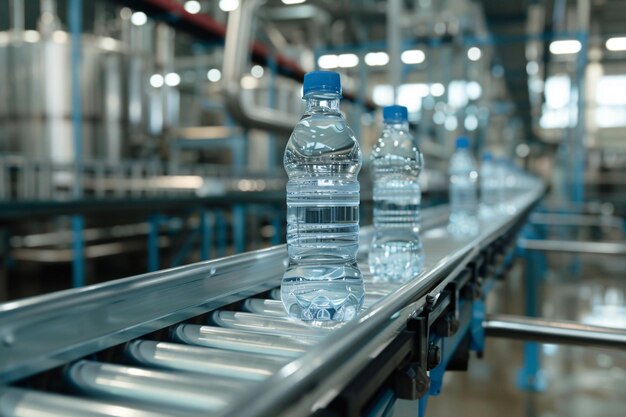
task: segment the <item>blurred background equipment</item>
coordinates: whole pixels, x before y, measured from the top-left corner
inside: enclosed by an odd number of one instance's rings
[[[64,374],[68,363],[98,352],[98,359],[123,365],[154,350],[151,341],[232,340],[227,326],[278,326],[275,321],[259,320],[257,314],[272,314],[274,277],[283,274],[280,244],[285,242],[285,183],[283,155],[288,138],[303,111],[302,82],[305,72],[317,69],[339,71],[344,91],[341,109],[364,151],[361,175],[361,227],[372,223],[372,182],[369,152],[380,135],[383,106],[398,104],[408,108],[409,127],[425,158],[419,178],[426,223],[423,228],[426,267],[429,271],[429,249],[442,256],[455,242],[436,247],[438,228],[448,215],[448,164],[458,136],[466,136],[476,161],[489,151],[501,182],[514,189],[521,167],[544,181],[550,189],[530,213],[507,198],[511,216],[501,230],[472,246],[486,259],[476,297],[491,293],[486,309],[497,314],[475,327],[489,336],[533,338],[543,343],[522,344],[489,338],[483,347],[459,342],[459,349],[429,349],[433,362],[441,352],[449,370],[470,366],[468,373],[418,372],[416,382],[435,381],[443,393],[432,387],[428,415],[622,416],[626,405],[626,359],[623,352],[558,346],[550,343],[577,340],[593,344],[596,336],[578,328],[554,341],[540,331],[555,332],[569,319],[583,325],[626,329],[625,241],[626,221],[626,3],[620,0],[387,0],[0,0],[0,304],[0,372],[0,406],[0,415],[14,415],[2,406],[26,399],[52,415],[70,415],[51,395],[78,392],[72,378],[126,373],[89,362],[77,362]],[[390,415],[394,402],[396,416],[416,415],[416,403],[395,402],[397,395],[358,389],[367,403],[357,405],[371,415]],[[192,392],[214,393],[200,409],[207,412],[222,407],[230,386],[222,380],[180,394],[194,405]],[[15,365],[13,352],[31,343],[43,351],[19,357],[26,362],[36,357],[47,364],[8,374],[1,357]],[[98,325],[82,322],[48,327],[43,317],[81,317],[82,306],[113,306],[93,314]],[[200,276],[215,276],[221,288],[177,288],[175,303],[162,303],[173,284],[194,282]],[[301,339],[280,346],[291,359],[316,344],[319,337],[305,332]],[[211,315],[225,326],[203,339],[192,326]],[[268,359],[244,372],[244,379],[273,374],[279,367]],[[392,304],[384,288],[366,289],[365,307],[384,297],[390,310],[409,307]],[[76,415],[87,415],[92,408],[85,390],[71,404]],[[369,358],[381,353],[382,340],[370,337],[373,347],[358,351]],[[28,323],[30,340],[7,324]],[[466,362],[470,352],[485,349],[485,360]],[[150,333],[168,326],[183,336]],[[526,314],[528,322],[498,314]],[[319,384],[312,370],[302,381]],[[192,388],[197,381],[182,379],[176,383]],[[482,312],[477,308],[470,312],[474,325]],[[217,356],[224,364],[245,359]],[[92,293],[106,301],[91,305]],[[235,346],[249,346],[244,334]],[[127,281],[111,280],[148,273]],[[421,287],[413,292],[425,303]],[[385,333],[369,321],[370,331]],[[86,340],[73,339],[78,328]],[[258,343],[272,344],[280,334]],[[47,394],[31,396],[30,387]],[[150,410],[168,414],[167,407]]]

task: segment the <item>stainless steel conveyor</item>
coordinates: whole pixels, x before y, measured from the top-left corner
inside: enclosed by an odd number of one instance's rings
[[[479,288],[490,268],[514,244],[517,231],[545,190],[540,185],[517,197],[515,213],[482,221],[479,235],[472,238],[454,238],[445,227],[447,208],[437,207],[424,210],[422,235],[425,254],[425,270],[411,281],[397,286],[375,283],[367,272],[365,252],[371,235],[363,229],[360,259],[366,280],[366,304],[356,319],[336,328],[313,327],[287,318],[277,298],[286,256],[284,245],[249,253],[0,305],[0,390],[0,416],[155,416],[170,415],[247,416],[302,416],[334,411],[336,415],[366,415],[372,402],[394,380],[402,383],[393,387],[396,398],[418,398],[426,393],[430,371],[458,349],[444,350],[438,359],[436,341],[448,339],[450,347],[471,336],[468,311],[481,297]]]

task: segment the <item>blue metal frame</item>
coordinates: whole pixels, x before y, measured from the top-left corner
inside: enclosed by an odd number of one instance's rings
[[[538,317],[540,314],[540,284],[544,277],[547,267],[545,256],[542,252],[525,250],[520,252],[525,261],[525,282],[526,286],[525,303],[525,312],[528,317]],[[544,373],[541,369],[541,344],[534,342],[526,342],[524,345],[524,363],[518,374],[518,387],[523,390],[534,392],[541,392],[545,390],[547,386],[546,378]],[[542,238],[542,234],[539,229],[530,224],[525,227],[522,234],[525,238],[534,239]]]
[[[148,244],[148,272],[153,272],[159,270],[159,232],[161,220],[161,214],[155,213],[150,216],[148,223],[149,223]]]
[[[70,0],[68,4],[68,18],[71,41],[70,45],[71,93],[71,108],[72,134],[74,157],[74,173],[73,196],[77,199],[82,197],[82,124],[81,80],[82,59],[81,52],[82,14],[82,0]],[[85,283],[84,235],[83,237],[84,219],[79,215],[74,215],[71,222],[72,226],[73,242],[72,283],[73,287],[82,287]]]

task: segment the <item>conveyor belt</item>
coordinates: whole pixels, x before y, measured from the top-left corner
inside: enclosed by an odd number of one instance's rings
[[[323,407],[386,347],[392,345],[412,317],[426,306],[430,306],[473,260],[500,238],[521,224],[533,203],[537,202],[544,190],[537,187],[517,200],[518,214],[482,222],[480,236],[463,239],[450,237],[445,227],[446,208],[425,209],[422,237],[425,253],[425,272],[402,286],[372,282],[363,254],[359,257],[366,281],[366,303],[358,318],[338,328],[312,327],[286,317],[277,290],[284,268],[285,250],[283,246],[103,284],[0,305],[0,384],[0,416],[54,415],[75,416],[229,415],[254,416],[309,415],[314,407]],[[366,249],[370,236],[364,231],[362,249]]]

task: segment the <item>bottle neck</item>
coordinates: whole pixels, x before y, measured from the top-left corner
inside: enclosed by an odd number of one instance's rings
[[[389,131],[401,131],[407,133],[408,133],[409,129],[409,125],[408,121],[399,122],[393,121],[395,122],[384,122],[384,128],[382,129]]]
[[[305,97],[306,102],[306,106],[305,113],[321,113],[319,112],[328,113],[339,113],[340,100],[340,96],[336,94],[331,94],[327,93],[319,94],[311,93]]]

